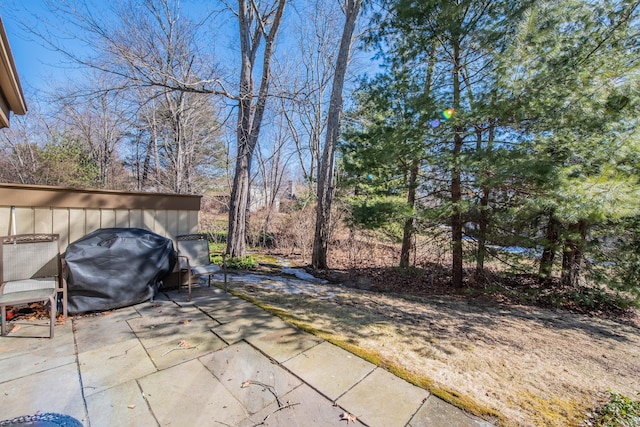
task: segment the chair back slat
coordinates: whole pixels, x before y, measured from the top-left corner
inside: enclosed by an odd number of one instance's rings
[[[21,234],[17,236],[7,236],[0,239],[0,243],[1,247],[0,251],[2,255],[0,268],[2,281],[6,282],[20,280],[53,277],[58,275],[59,267],[59,242],[56,235],[36,235],[31,238],[27,238]]]
[[[200,240],[190,240],[178,241],[178,253],[179,255],[188,257],[192,266],[204,266],[210,264],[209,251],[207,240],[198,239]]]

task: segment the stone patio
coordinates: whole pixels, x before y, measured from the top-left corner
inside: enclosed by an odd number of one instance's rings
[[[251,304],[216,288],[194,287],[191,303],[186,301],[186,294],[173,291],[161,294],[158,300],[99,314],[73,317],[57,327],[54,339],[40,338],[48,334],[47,324],[18,324],[7,337],[0,338],[0,420],[39,413],[59,413],[74,417],[88,427],[139,426],[324,426],[359,425],[387,427],[415,426],[491,426],[486,422],[473,417],[380,368],[308,333],[304,332]]]

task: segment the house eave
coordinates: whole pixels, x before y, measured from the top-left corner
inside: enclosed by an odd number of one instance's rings
[[[10,112],[19,115],[24,115],[27,110],[26,103],[11,50],[2,20],[0,17],[0,115],[0,127],[9,127]]]

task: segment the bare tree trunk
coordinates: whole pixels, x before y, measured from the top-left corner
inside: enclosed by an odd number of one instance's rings
[[[562,286],[573,288],[578,288],[581,269],[581,265],[584,254],[584,243],[585,243],[587,227],[584,221],[579,222],[570,226],[568,230],[569,234],[565,242],[563,253],[562,273],[561,282]]]
[[[399,266],[402,268],[408,268],[410,264],[410,257],[414,233],[414,214],[405,221],[403,232],[403,235]],[[408,184],[407,205],[413,209],[415,206],[417,183],[417,179],[419,166],[416,161],[411,167]]]
[[[327,120],[327,130],[321,165],[318,175],[316,221],[312,258],[312,266],[317,269],[327,269],[327,258],[330,229],[333,188],[332,183],[333,179],[335,150],[338,141],[343,99],[343,89],[354,31],[362,0],[345,0],[345,12],[346,18],[337,59]]]
[[[541,278],[545,279],[551,276],[553,271],[553,264],[555,257],[556,247],[558,244],[560,224],[553,214],[553,210],[548,213],[548,220],[545,235],[544,248],[541,256],[538,275]]]
[[[238,155],[236,163],[236,167],[231,197],[231,203],[229,217],[229,224],[227,248],[227,253],[234,257],[242,257],[246,256],[246,223],[249,199],[249,172],[250,168],[249,163],[249,158],[248,154]],[[237,238],[237,236],[242,236],[242,238]]]
[[[481,185],[482,196],[481,194],[479,217],[478,224],[478,246],[476,260],[476,265],[475,278],[479,281],[484,281],[484,262],[486,255],[486,244],[489,221],[489,210],[488,212],[490,189],[486,182]],[[487,151],[490,153],[492,146],[495,135],[495,127],[493,121],[490,121],[489,126],[489,133],[488,138]],[[481,151],[481,132],[479,129],[478,140],[478,151]]]
[[[455,287],[463,287],[463,250],[462,246],[463,228],[461,208],[460,204],[462,192],[461,187],[461,154],[463,143],[463,135],[464,129],[457,125],[454,130],[454,139],[451,182],[451,195],[452,213],[450,219],[451,223],[452,243],[452,285]],[[454,40],[453,45],[453,109],[458,110],[460,105],[460,45],[459,40]]]
[[[230,205],[227,253],[234,257],[246,257],[246,236],[250,191],[250,174],[252,157],[257,143],[269,89],[271,60],[273,52],[275,39],[284,11],[286,0],[279,0],[273,15],[270,30],[266,31],[267,23],[264,19],[269,17],[270,13],[265,16],[260,16],[253,1],[239,0],[239,10],[238,14],[242,60],[240,80],[240,91],[237,126],[237,148],[236,167],[233,184]],[[265,45],[263,55],[261,82],[255,105],[253,103],[254,96],[253,74],[256,56],[262,35],[265,39]],[[251,23],[257,19],[257,26],[251,36]]]

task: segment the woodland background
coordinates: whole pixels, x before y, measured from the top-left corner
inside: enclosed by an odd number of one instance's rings
[[[452,289],[532,284],[545,290],[550,304],[559,293],[581,307],[623,310],[637,305],[640,295],[640,164],[640,20],[640,1],[454,0],[239,1],[235,3],[164,0],[118,0],[106,5],[80,0],[16,4],[3,17],[20,23],[21,34],[62,55],[71,78],[48,81],[46,90],[35,91],[24,81],[29,112],[0,133],[0,181],[91,188],[205,194],[204,229],[220,235],[230,256],[244,258],[248,245],[270,245],[298,255],[317,272],[338,266],[376,265],[413,279],[393,282],[408,287],[418,276]],[[332,258],[332,249],[350,240],[352,255]],[[364,250],[373,244],[391,247],[383,256]],[[251,198],[264,200],[260,212],[250,212]],[[448,121],[441,112],[450,107],[455,111]]]

